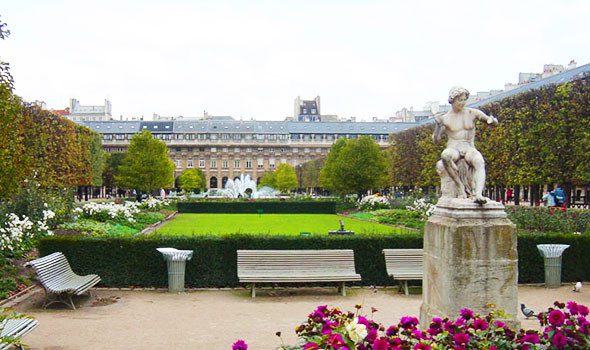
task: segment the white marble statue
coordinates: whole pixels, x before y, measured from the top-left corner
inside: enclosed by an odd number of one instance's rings
[[[447,145],[436,166],[438,173],[441,177],[442,198],[469,198],[479,204],[485,204],[488,199],[483,196],[483,192],[485,184],[485,164],[482,154],[474,147],[475,125],[475,119],[486,121],[488,124],[499,123],[495,117],[487,115],[479,110],[464,107],[469,96],[469,91],[461,87],[453,87],[449,93],[449,102],[452,106],[451,110],[443,115],[435,116],[435,129],[432,140],[437,144],[445,133],[448,138]]]

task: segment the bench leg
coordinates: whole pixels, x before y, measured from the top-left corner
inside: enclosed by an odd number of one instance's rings
[[[256,297],[255,287],[255,283],[252,283],[251,288],[251,297],[254,298]]]
[[[345,282],[342,282],[340,288],[339,287],[342,296],[346,296]]]
[[[409,281],[404,281],[403,284],[405,295],[409,295],[408,282]]]

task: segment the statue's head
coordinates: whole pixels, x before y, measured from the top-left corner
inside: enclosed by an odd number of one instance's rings
[[[458,97],[464,95],[466,100],[467,99],[468,99],[470,94],[468,90],[462,87],[456,86],[455,86],[450,89],[449,94],[448,100],[449,104],[453,104],[454,100]]]

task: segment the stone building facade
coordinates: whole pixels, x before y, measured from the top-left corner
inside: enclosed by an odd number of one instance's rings
[[[101,134],[104,149],[109,152],[122,152],[126,150],[133,135],[143,130],[149,130],[155,138],[164,141],[168,145],[170,157],[175,163],[175,177],[185,169],[198,168],[204,171],[209,188],[222,188],[229,177],[233,179],[243,174],[248,175],[257,182],[265,172],[274,170],[280,163],[288,163],[295,167],[308,161],[326,156],[332,144],[339,138],[356,138],[363,135],[369,135],[383,148],[388,147],[389,135],[416,126],[416,123],[356,122],[314,122],[268,121],[204,120],[173,120],[169,121],[86,121],[81,123]]]

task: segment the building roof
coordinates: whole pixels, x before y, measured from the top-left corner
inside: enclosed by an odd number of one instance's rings
[[[159,121],[84,121],[80,123],[100,133],[137,133],[144,129],[148,130],[153,133],[244,133],[271,134],[307,134],[311,133],[324,134],[387,134],[399,132],[417,125],[417,123],[362,122],[302,122],[280,121],[245,121],[189,120]]]
[[[518,94],[541,88],[542,87],[552,85],[558,85],[582,78],[585,74],[590,73],[590,63],[582,66],[565,71],[540,80],[523,85],[511,90],[502,92],[489,98],[477,102],[469,105],[469,107],[475,108],[490,103],[496,102],[508,97],[514,96]]]

